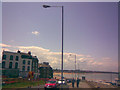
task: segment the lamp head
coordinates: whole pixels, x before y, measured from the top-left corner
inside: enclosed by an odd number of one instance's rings
[[[52,6],[47,5],[43,5],[44,8],[48,8]]]

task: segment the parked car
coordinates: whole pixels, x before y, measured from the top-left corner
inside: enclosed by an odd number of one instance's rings
[[[48,80],[49,81],[45,84],[44,88],[46,89],[47,88],[57,88],[58,86],[57,80],[55,79],[52,79]]]
[[[67,79],[67,83],[71,83],[72,81],[72,79]]]
[[[59,85],[63,83],[63,84],[67,84],[67,83],[65,79],[61,80],[61,78],[58,82]]]

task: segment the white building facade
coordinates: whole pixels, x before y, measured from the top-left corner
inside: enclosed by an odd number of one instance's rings
[[[31,52],[25,53],[23,53],[18,50],[19,51],[15,52],[3,51],[2,56],[2,68],[4,71],[3,70],[3,75],[7,76],[5,75],[9,76],[8,77],[12,75],[12,74],[8,72],[16,70],[15,73],[16,71],[19,72],[19,76],[17,72],[17,75],[20,77],[27,77],[28,76],[28,72],[33,71],[34,73],[38,73],[38,60],[37,57],[31,55]],[[33,67],[33,63],[37,63],[34,65],[36,65],[36,69],[37,71],[34,71]],[[14,77],[14,74],[13,75]]]

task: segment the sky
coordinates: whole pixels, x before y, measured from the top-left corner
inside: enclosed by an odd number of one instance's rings
[[[16,52],[18,49],[24,52],[26,52],[31,51],[33,55],[37,56],[39,59],[39,63],[43,62],[48,61],[53,68],[57,68],[60,69],[61,63],[61,12],[61,8],[57,8],[53,7],[49,8],[43,8],[42,5],[47,4],[47,5],[60,6],[64,6],[64,69],[74,69],[75,67],[74,68],[75,54],[77,57],[77,68],[79,64],[79,69],[84,70],[110,71],[118,71],[118,7],[116,2],[61,2],[57,3],[53,2],[50,3],[48,2],[4,2],[2,4],[2,41],[0,44],[3,47],[2,50],[12,51]]]
[[[44,0],[44,2],[119,2],[119,0]],[[43,2],[43,0],[0,0],[3,2]]]

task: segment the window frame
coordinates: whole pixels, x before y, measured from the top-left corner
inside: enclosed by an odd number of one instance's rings
[[[30,69],[30,66],[28,66],[27,66],[27,70],[29,73]],[[28,68],[28,67],[29,67],[29,71]]]
[[[24,66],[26,64],[26,60],[23,60],[22,64],[23,62]]]
[[[17,69],[18,69],[18,62],[15,62],[15,69]],[[16,64],[17,64],[17,68],[16,68]]]
[[[2,59],[2,60],[6,60],[6,56],[8,55],[3,54]]]
[[[28,65],[30,65],[30,61],[28,61]]]
[[[5,63],[6,65],[5,61],[2,61],[2,68],[4,68],[5,68]],[[4,63],[4,67],[3,67],[3,63]]]
[[[10,60],[13,60],[13,55],[10,55]]]
[[[14,62],[10,62],[9,63],[9,70],[10,69],[12,69],[12,67],[13,63]],[[11,65],[11,66],[10,68],[10,64]],[[11,64],[10,63],[12,63],[12,64]]]
[[[18,61],[19,60],[19,56],[16,56],[15,60]]]
[[[25,71],[25,66],[23,66],[22,67],[22,71]],[[24,67],[24,70],[23,68]]]

